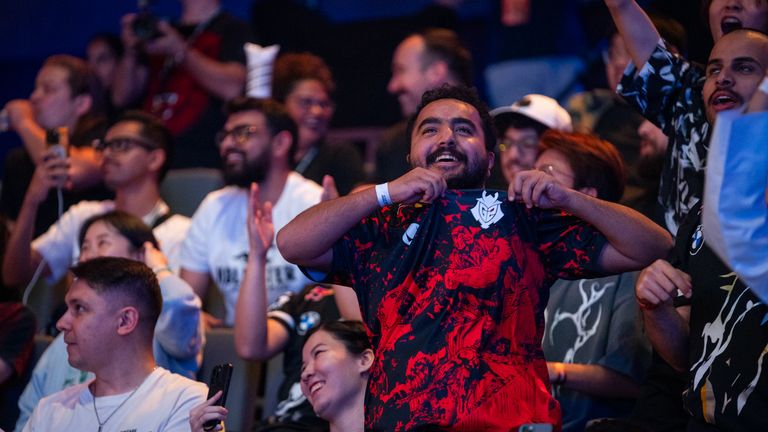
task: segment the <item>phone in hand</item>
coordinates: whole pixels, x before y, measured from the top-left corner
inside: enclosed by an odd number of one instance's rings
[[[209,399],[215,395],[218,391],[222,391],[221,397],[217,400],[215,404],[224,407],[226,403],[227,394],[232,373],[233,367],[232,363],[224,363],[216,366],[214,368],[211,375],[207,399]],[[220,422],[219,420],[210,420],[203,424],[203,430],[208,431],[214,429]]]
[[[67,157],[68,137],[68,128],[64,127],[60,127],[58,128],[50,129],[46,130],[46,144],[53,152],[57,157],[63,159]]]

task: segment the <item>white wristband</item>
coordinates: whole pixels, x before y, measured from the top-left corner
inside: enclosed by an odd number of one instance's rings
[[[375,186],[375,190],[378,202],[380,207],[382,207],[393,204],[389,192],[388,187],[388,183],[383,183]]]
[[[759,86],[758,89],[765,94],[768,94],[768,77],[764,77]]]

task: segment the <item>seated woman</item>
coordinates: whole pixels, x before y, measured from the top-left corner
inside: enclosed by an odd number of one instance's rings
[[[302,391],[312,405],[317,415],[329,422],[331,432],[349,431],[364,431],[364,401],[369,373],[374,360],[374,354],[363,323],[358,321],[336,321],[326,323],[317,328],[309,337],[303,348],[303,356],[301,382]]]
[[[158,365],[175,373],[194,379],[200,366],[203,338],[200,324],[201,302],[189,285],[168,269],[166,257],[158,249],[158,244],[150,228],[137,217],[121,211],[113,211],[90,218],[83,224],[80,236],[80,262],[103,256],[129,258],[141,261],[154,270],[158,278],[163,298],[162,310],[155,328],[153,352]],[[40,399],[65,388],[86,381],[92,374],[72,368],[68,363],[66,347],[61,333],[43,354],[35,368],[31,379],[19,401],[21,414],[17,424],[17,430],[21,429]]]
[[[303,347],[301,381],[301,389],[318,416],[327,421],[330,432],[362,432],[364,428],[364,401],[369,372],[374,360],[374,355],[363,323],[359,321],[332,321],[323,324],[313,330]],[[203,431],[203,423],[210,420],[225,420],[227,413],[225,408],[214,405],[221,395],[218,391],[212,398],[194,408],[190,413],[190,427],[193,432]],[[219,431],[223,429],[220,423],[214,430]]]

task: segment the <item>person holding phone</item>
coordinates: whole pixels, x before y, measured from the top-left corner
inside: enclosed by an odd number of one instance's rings
[[[186,430],[190,409],[205,399],[207,392],[206,385],[170,372],[157,365],[153,351],[153,337],[162,307],[162,296],[155,272],[146,265],[133,259],[113,257],[98,257],[79,264],[71,269],[75,278],[66,295],[67,311],[56,325],[63,332],[70,363],[73,367],[94,373],[94,378],[83,383],[63,390],[41,400],[24,428],[23,432],[48,431],[97,430],[105,432],[131,430],[176,431]]]

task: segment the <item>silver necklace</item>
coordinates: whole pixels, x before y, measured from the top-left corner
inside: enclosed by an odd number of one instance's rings
[[[100,419],[98,411],[96,407],[95,400],[95,395],[93,395],[93,406],[94,412],[96,416],[98,425],[98,432],[102,432],[103,427],[111,418],[137,391],[144,383],[149,376],[149,375],[135,388],[131,392],[118,406],[103,422]]]

